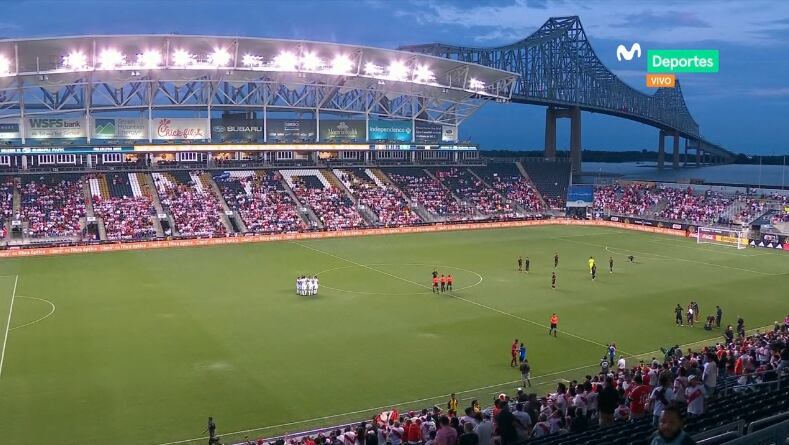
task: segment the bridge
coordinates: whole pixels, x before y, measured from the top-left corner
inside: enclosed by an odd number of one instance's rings
[[[695,151],[695,164],[732,162],[735,155],[726,149],[703,138],[696,123],[686,105],[678,79],[675,88],[661,88],[651,95],[645,94],[629,86],[615,75],[599,60],[587,38],[578,16],[551,18],[530,36],[513,44],[490,48],[462,47],[437,43],[407,46],[398,49],[437,56],[459,61],[473,63],[519,74],[512,91],[511,102],[546,106],[545,145],[545,156],[553,159],[556,155],[556,119],[570,118],[570,155],[574,173],[581,172],[581,111],[606,114],[635,121],[658,128],[658,167],[663,168],[666,161],[665,138],[669,135],[673,140],[671,162],[674,168],[680,167],[680,139],[685,138],[683,164],[692,162],[689,152]]]

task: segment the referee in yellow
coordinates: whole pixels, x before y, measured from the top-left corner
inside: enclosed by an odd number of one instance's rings
[[[595,265],[595,261],[594,257],[590,256],[589,261],[588,259],[588,264],[590,272],[591,274],[592,270],[592,269]]]

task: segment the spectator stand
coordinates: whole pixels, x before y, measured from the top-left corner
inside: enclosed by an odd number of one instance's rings
[[[472,215],[467,212],[468,208],[462,206],[454,196],[434,177],[421,168],[413,167],[398,167],[382,170],[411,200],[415,204],[422,208],[432,216],[431,221],[460,221],[472,219]]]
[[[162,206],[170,215],[174,223],[173,235],[191,237],[210,237],[225,236],[228,231],[219,201],[213,193],[206,191],[203,182],[199,178],[194,178],[192,174],[186,171],[172,171],[170,172],[156,172],[152,174]]]
[[[302,205],[308,208],[320,223],[318,227],[329,231],[359,228],[366,226],[364,220],[357,210],[355,205],[345,192],[333,186],[319,169],[279,170],[283,177],[295,196]]]
[[[21,195],[21,218],[23,222],[23,232],[26,238],[24,242],[76,241],[85,239],[85,231],[86,201],[83,184],[79,174],[49,174],[45,175],[27,175],[22,177],[20,189]]]
[[[99,231],[102,239],[113,241],[136,241],[154,238],[161,235],[161,230],[151,198],[143,193],[139,183],[138,173],[110,173],[88,178],[89,187],[94,211],[99,220]]]
[[[337,169],[333,170],[334,175],[345,185],[357,201],[361,214],[367,214],[368,223],[380,227],[393,227],[417,224],[423,221],[405,196],[398,188],[391,184],[386,184],[369,169],[357,168]]]
[[[558,159],[552,160],[540,158],[525,158],[516,163],[522,170],[525,176],[529,177],[542,196],[549,209],[553,210],[564,211],[566,202],[567,191],[571,177],[571,164],[565,159]]]
[[[524,213],[540,213],[546,210],[546,206],[545,202],[528,176],[525,176],[525,171],[521,171],[514,162],[510,162],[504,163],[500,162],[498,163],[491,163],[485,166],[475,167],[468,169],[476,176],[498,192]]]

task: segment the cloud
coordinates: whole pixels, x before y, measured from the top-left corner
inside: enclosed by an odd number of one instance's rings
[[[509,43],[532,34],[550,17],[579,15],[586,30],[592,38],[625,41],[643,41],[667,44],[711,42],[726,42],[744,45],[770,45],[776,43],[770,36],[772,32],[789,28],[789,20],[775,18],[789,16],[789,2],[777,2],[765,0],[751,0],[746,7],[737,2],[693,2],[663,1],[666,9],[656,12],[646,3],[623,0],[614,0],[592,8],[584,0],[545,1],[537,3],[524,0],[511,0],[502,2],[478,4],[452,2],[448,0],[426,0],[417,2],[403,2],[410,7],[396,11],[398,16],[410,18],[423,25],[438,25],[465,29],[465,35],[472,34],[471,41]]]

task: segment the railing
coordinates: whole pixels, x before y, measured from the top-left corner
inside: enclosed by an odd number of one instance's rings
[[[789,419],[782,422],[768,427],[751,434],[747,434],[744,436],[725,443],[727,445],[784,445],[789,437]],[[766,421],[768,419],[762,419]]]

